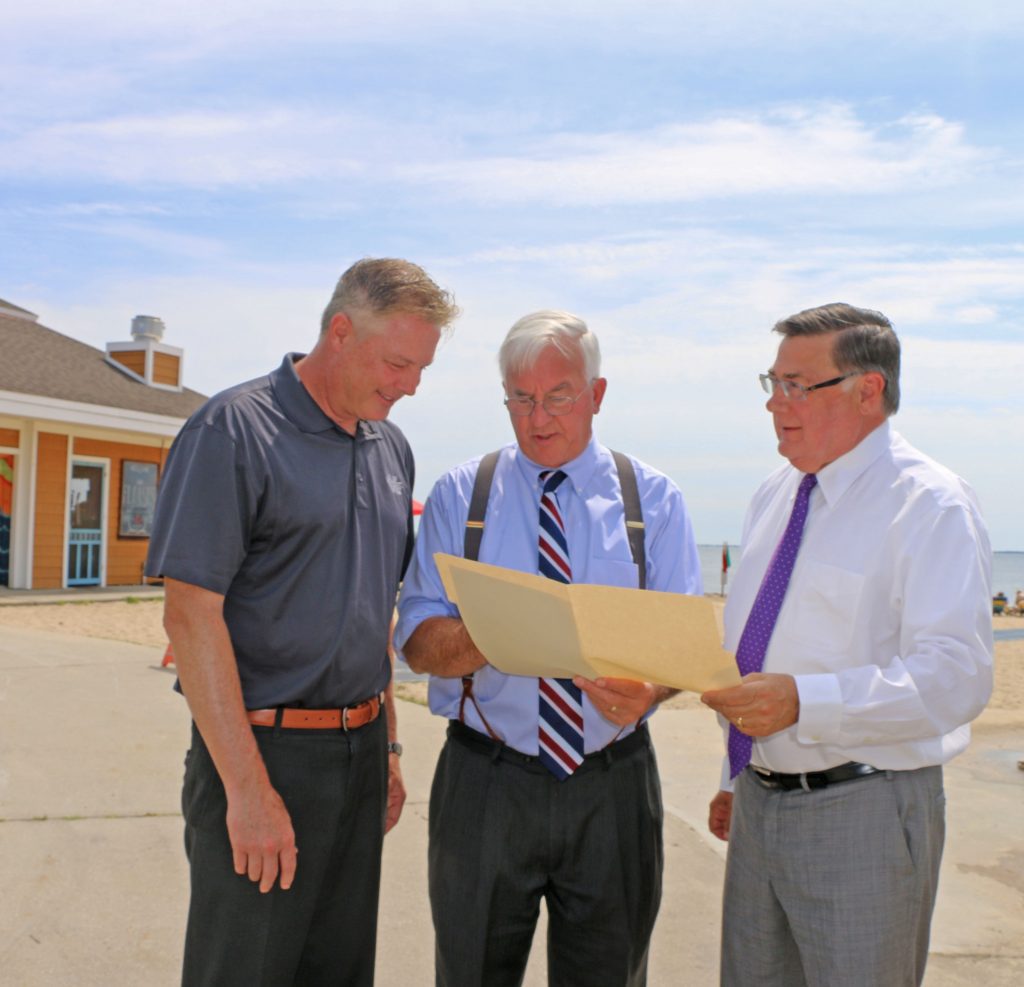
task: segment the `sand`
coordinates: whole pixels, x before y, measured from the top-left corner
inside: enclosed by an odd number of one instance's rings
[[[70,635],[110,639],[162,648],[166,647],[167,639],[162,626],[162,602],[158,599],[142,599],[56,604],[0,605],[0,628],[5,626],[52,631]],[[1024,640],[996,641],[995,688],[988,709],[1004,711],[1001,716],[1004,723],[1007,713],[1020,713],[1020,722],[1024,725]],[[998,630],[1024,630],[1024,616],[993,616],[993,627]],[[694,694],[682,693],[666,704],[674,708],[699,707],[699,701]],[[415,701],[423,701],[423,684],[404,684],[399,692],[402,697]],[[716,606],[721,608],[722,600],[712,599]]]

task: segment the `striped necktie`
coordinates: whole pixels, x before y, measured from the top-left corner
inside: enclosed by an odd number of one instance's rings
[[[761,671],[769,642],[784,599],[799,547],[808,510],[810,494],[817,481],[815,474],[806,474],[800,484],[786,529],[770,561],[744,628],[736,653],[737,664],[741,675]],[[740,732],[734,725],[730,724],[728,747],[731,779],[737,776],[749,763],[752,753],[752,738]]]
[[[582,701],[581,692],[570,679],[539,678],[539,712],[538,735],[540,761],[560,780],[568,778],[582,762],[584,753]],[[569,584],[572,578],[565,527],[555,491],[566,475],[562,470],[540,472],[540,480],[543,485],[539,513],[539,572],[546,577]]]

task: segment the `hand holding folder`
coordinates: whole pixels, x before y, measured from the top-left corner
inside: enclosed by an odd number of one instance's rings
[[[605,676],[645,681],[698,693],[739,684],[740,678],[733,656],[721,648],[721,635],[711,602],[705,598],[674,593],[585,584],[564,584],[542,577],[437,552],[434,558],[449,598],[457,607],[474,644],[494,667],[513,675],[595,678]]]

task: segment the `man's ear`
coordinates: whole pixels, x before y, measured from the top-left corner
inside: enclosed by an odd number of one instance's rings
[[[880,372],[870,371],[862,374],[857,382],[861,413],[868,415],[873,415],[882,412],[885,383],[885,378]]]
[[[601,404],[607,388],[607,380],[603,377],[597,379],[593,385],[593,409],[595,414],[599,413]]]
[[[355,331],[353,323],[347,314],[343,312],[339,312],[334,315],[331,320],[328,327],[328,334],[334,342],[341,344],[354,335]]]

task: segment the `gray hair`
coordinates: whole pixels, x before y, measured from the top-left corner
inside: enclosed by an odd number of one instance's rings
[[[584,374],[589,382],[600,377],[600,351],[597,338],[582,319],[568,312],[560,310],[540,310],[520,318],[509,330],[499,352],[499,366],[503,382],[507,381],[510,376],[532,368],[548,346],[553,346],[568,359],[582,358]]]
[[[368,311],[376,314],[403,313],[419,316],[440,329],[446,328],[460,313],[451,293],[438,287],[422,268],[406,260],[387,258],[364,258],[347,269],[340,278],[330,301],[324,311],[321,322],[321,335],[326,333],[334,316],[340,313],[350,314],[360,311]]]
[[[772,330],[786,337],[835,333],[832,350],[833,362],[841,373],[877,372],[884,377],[883,405],[887,415],[895,414],[899,408],[900,396],[900,343],[888,318],[879,312],[855,307],[845,303],[832,303],[803,311],[779,321]]]

